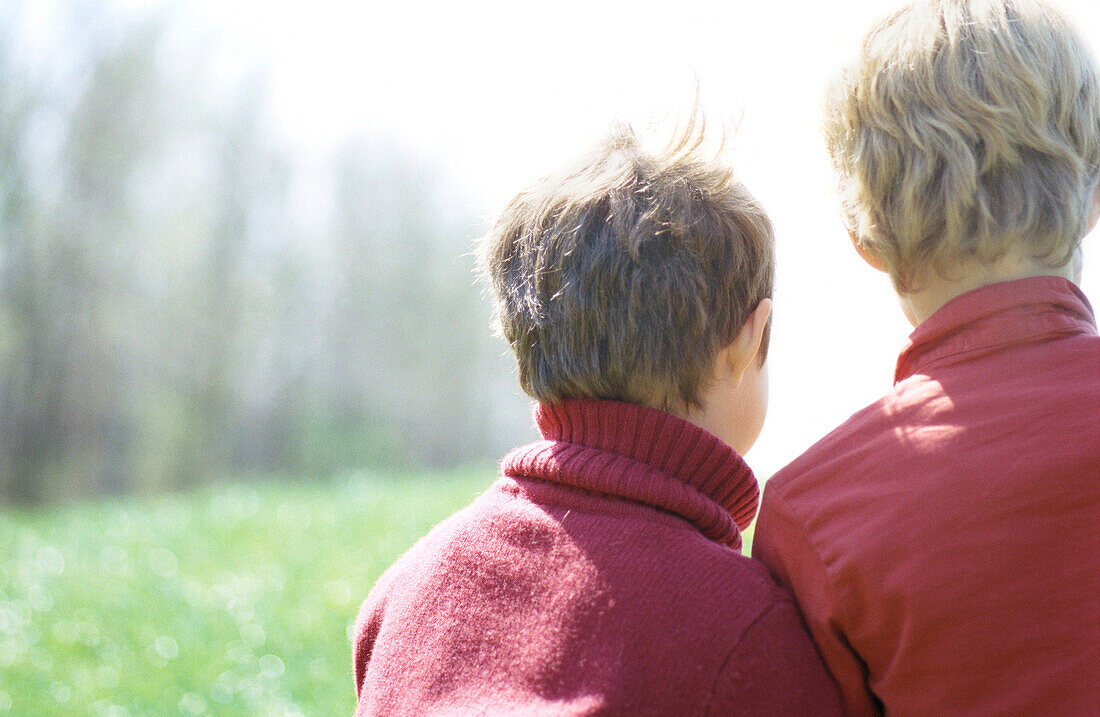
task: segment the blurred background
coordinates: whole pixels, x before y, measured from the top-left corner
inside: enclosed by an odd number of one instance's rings
[[[882,3],[680,3],[674,4],[346,3],[323,0],[306,5],[218,0],[24,0],[0,5],[0,496],[23,506],[93,495],[167,490],[244,475],[320,477],[363,466],[444,466],[489,460],[534,435],[528,404],[516,389],[506,345],[490,335],[488,302],[474,281],[470,248],[515,190],[587,147],[616,118],[642,123],[655,113],[674,113],[692,102],[696,78],[712,119],[736,125],[736,170],[774,216],[780,243],[771,418],[750,460],[764,478],[826,430],[888,388],[894,359],[908,332],[885,279],[859,263],[839,227],[817,126],[819,97],[828,78],[849,55]],[[1068,3],[1088,35],[1100,26],[1094,2]],[[1096,250],[1087,251],[1086,288],[1096,287]]]
[[[384,568],[424,532],[490,484],[500,455],[535,436],[529,402],[518,392],[508,348],[490,332],[490,306],[473,276],[472,244],[518,189],[584,150],[617,118],[640,125],[688,109],[698,88],[712,123],[736,129],[732,157],[737,172],[775,218],[779,268],[771,352],[772,401],[764,433],[747,458],[762,480],[891,385],[895,357],[909,333],[886,277],[861,265],[833,208],[832,180],[818,131],[819,99],[827,81],[855,49],[869,22],[893,3],[751,2],[391,2],[212,0],[1,0],[0,5],[0,715],[349,715],[354,705],[348,637],[360,602]],[[1100,3],[1077,0],[1064,3],[1094,46],[1100,34]],[[1085,292],[1100,298],[1100,246],[1085,242]]]

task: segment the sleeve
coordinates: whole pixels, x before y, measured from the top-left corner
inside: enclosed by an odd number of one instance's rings
[[[708,714],[753,716],[757,715],[835,717],[844,713],[836,685],[830,677],[807,634],[797,609],[789,600],[785,599],[768,608],[745,632],[725,662],[714,688]]]
[[[353,651],[353,662],[356,694],[358,699],[363,698],[363,690],[367,669],[375,642],[381,625],[383,612],[380,600],[372,593],[363,604],[355,624]]]
[[[823,563],[801,524],[775,489],[765,485],[765,492],[755,530],[752,554],[765,564],[775,579],[794,596],[805,622],[826,666],[839,686],[843,702],[848,714],[860,716],[882,715],[881,704],[868,687],[866,665],[849,643],[840,625],[840,607],[835,597]]]
[[[396,563],[380,577],[362,605],[354,625],[353,640],[353,668],[358,706],[357,715],[362,712],[366,695],[367,670],[382,626],[386,608],[386,602],[397,571]]]

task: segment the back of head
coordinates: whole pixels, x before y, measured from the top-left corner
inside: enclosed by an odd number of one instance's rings
[[[866,36],[857,62],[842,75],[826,100],[825,131],[827,146],[839,175],[843,210],[850,229],[888,267],[898,290],[911,292],[929,270],[950,277],[952,266],[970,260],[989,265],[1014,249],[1055,269],[1070,261],[1085,232],[1100,170],[1100,81],[1093,61],[1078,35],[1053,8],[1035,0],[917,0],[878,22]]]
[[[517,356],[521,387],[539,401],[556,402],[568,398],[600,398],[620,400],[666,410],[698,405],[717,353],[732,341],[752,310],[772,291],[774,257],[772,225],[764,211],[718,157],[704,155],[705,125],[695,114],[667,145],[651,152],[628,125],[616,126],[608,137],[575,165],[540,180],[513,199],[482,244],[481,265],[493,288],[501,329]]]

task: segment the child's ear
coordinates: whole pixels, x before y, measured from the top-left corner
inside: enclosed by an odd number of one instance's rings
[[[888,272],[887,265],[872,251],[871,251],[854,230],[849,229],[848,233],[853,246],[861,258],[869,265],[873,268],[884,273]]]
[[[746,371],[754,362],[759,363],[759,357],[761,346],[762,338],[772,312],[772,300],[764,297],[749,315],[739,332],[727,349],[729,365],[733,373],[734,382],[739,384]]]

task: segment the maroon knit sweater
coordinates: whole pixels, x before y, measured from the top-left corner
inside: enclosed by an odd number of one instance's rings
[[[544,440],[517,450],[503,460],[503,477],[468,507],[437,526],[382,576],[363,605],[355,631],[354,660],[359,715],[391,714],[659,714],[840,715],[839,696],[805,630],[795,606],[759,564],[739,554],[740,530],[750,523],[757,508],[758,486],[750,470],[732,449],[707,432],[672,415],[629,404],[607,401],[571,401],[537,407],[536,418]]]

